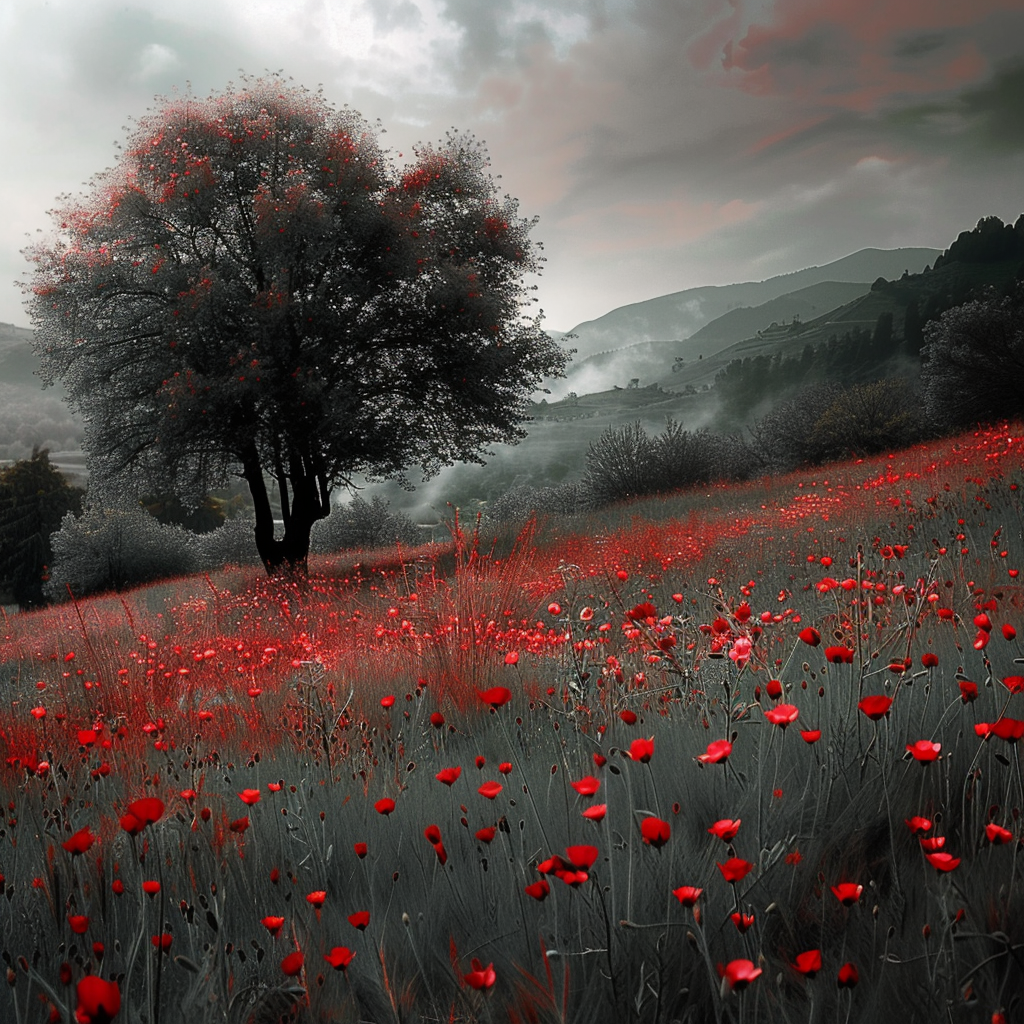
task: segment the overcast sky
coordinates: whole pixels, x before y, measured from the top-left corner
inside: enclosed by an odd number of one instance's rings
[[[26,266],[19,252],[60,193],[78,191],[92,174],[112,164],[130,118],[176,88],[202,95],[221,90],[239,72],[279,71],[384,125],[384,140],[397,154],[457,126],[486,141],[503,189],[519,199],[522,214],[541,218],[533,236],[544,243],[547,263],[538,291],[548,327],[563,330],[626,303],[698,285],[755,280],[830,261],[866,246],[943,246],[985,214],[1013,221],[1024,209],[1024,0],[211,0],[163,2],[0,0],[0,76],[4,153],[0,173],[0,321],[29,326],[15,282]]]

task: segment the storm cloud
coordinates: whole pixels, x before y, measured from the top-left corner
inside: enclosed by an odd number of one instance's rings
[[[548,257],[537,293],[549,326],[564,330],[623,304],[700,285],[758,279],[833,260],[862,247],[942,246],[989,213],[1013,220],[1024,208],[1024,13],[1019,0],[822,0],[695,0],[396,0],[181,0],[176,4],[10,0],[0,8],[0,86],[5,112],[6,158],[0,178],[0,271],[7,283],[22,275],[24,237],[48,226],[47,207],[114,162],[130,118],[145,113],[159,94],[221,90],[241,73],[279,72],[382,123],[395,157],[456,127],[485,139],[503,188],[519,199],[522,214],[541,218],[534,232]],[[6,283],[0,291],[0,321],[27,326],[19,291]]]

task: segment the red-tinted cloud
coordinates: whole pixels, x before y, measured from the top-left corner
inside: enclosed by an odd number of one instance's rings
[[[1020,9],[1018,0],[921,0],[778,0],[768,20],[749,24],[743,36],[734,36],[722,46],[722,67],[738,77],[743,90],[759,95],[784,95],[820,106],[860,111],[875,111],[893,97],[943,93],[980,80],[988,68],[975,39],[990,16]]]

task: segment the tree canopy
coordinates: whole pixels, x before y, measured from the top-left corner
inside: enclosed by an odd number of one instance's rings
[[[1001,419],[1020,417],[1024,408],[1024,281],[1019,280],[1002,297],[993,292],[985,298],[965,303],[948,310],[924,328],[922,379],[926,410],[932,422],[945,428],[957,429],[981,422],[993,423]]]
[[[451,134],[440,145],[418,147],[410,164],[399,169],[378,143],[378,129],[347,108],[336,111],[322,96],[273,78],[250,80],[205,99],[167,99],[138,121],[115,167],[95,177],[83,197],[61,197],[54,235],[26,252],[35,268],[26,287],[46,381],[60,379],[87,422],[85,443],[93,476],[107,480],[128,473],[153,489],[198,498],[233,472],[245,476],[256,506],[256,541],[268,570],[304,564],[312,522],[329,514],[332,489],[358,472],[377,477],[398,476],[415,465],[428,474],[456,461],[477,461],[488,444],[521,439],[526,399],[543,377],[562,373],[566,358],[530,313],[526,278],[541,262],[514,199],[498,195],[483,148],[470,136]],[[266,478],[278,486],[285,535],[276,538]]]
[[[36,449],[30,459],[20,460],[0,471],[0,582],[23,608],[45,604],[43,588],[53,557],[51,538],[66,513],[80,511],[83,492],[79,488],[71,486],[62,474],[50,463],[48,449]]]

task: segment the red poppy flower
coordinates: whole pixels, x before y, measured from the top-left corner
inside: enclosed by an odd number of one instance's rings
[[[938,656],[933,652],[925,652],[921,657],[921,664],[926,668],[932,668],[937,666],[939,662]]]
[[[172,945],[173,937],[171,933],[165,932],[161,934],[151,936],[151,944],[162,952],[168,951]]]
[[[753,869],[754,864],[740,858],[734,857],[728,860],[724,863],[716,863],[724,879],[730,883],[736,883],[743,879]]]
[[[1018,675],[1012,675],[1002,678],[1003,683],[1011,693],[1019,693],[1024,692],[1024,676]]]
[[[395,703],[395,699],[394,695],[386,695],[380,699],[380,704],[383,708],[387,709],[393,707]]]
[[[160,882],[157,880],[146,880],[142,882],[142,888],[143,892],[152,897],[159,893],[161,888]]]
[[[837,976],[837,983],[839,987],[852,988],[858,984],[859,980],[859,973],[855,965],[851,962],[846,962],[840,969]]]
[[[840,902],[846,906],[851,906],[859,901],[863,891],[863,885],[849,882],[844,882],[831,887],[833,893]]]
[[[693,907],[704,890],[702,888],[691,886],[682,886],[671,891],[684,907]]]
[[[566,865],[559,855],[554,855],[537,864],[537,871],[542,874],[551,874],[565,869]]]
[[[754,924],[755,918],[753,914],[744,914],[738,911],[730,914],[730,918],[737,929],[740,933],[744,933]]]
[[[578,887],[588,880],[589,874],[584,870],[575,871],[570,869],[564,869],[555,872],[555,876],[571,887]]]
[[[437,728],[441,728],[445,723],[445,716],[441,713],[436,711],[431,713],[429,720],[432,727]]]
[[[657,617],[657,609],[651,602],[645,602],[638,605],[626,612],[626,618],[631,621],[643,620]]]
[[[358,911],[348,916],[349,923],[356,929],[363,930],[369,925],[370,915],[368,911]]]
[[[527,894],[539,902],[544,900],[550,892],[550,886],[546,879],[541,879],[526,886],[524,890]]]
[[[797,707],[793,705],[784,703],[775,706],[764,711],[764,717],[770,722],[784,729],[790,724],[796,721],[799,716],[799,711]]]
[[[296,976],[301,973],[303,967],[304,955],[301,951],[295,951],[284,958],[281,962],[281,970],[287,976]]]
[[[799,639],[806,644],[810,646],[818,646],[821,642],[821,637],[819,632],[815,628],[808,626],[803,629],[799,634]]]
[[[67,919],[72,932],[78,935],[83,935],[88,930],[89,922],[88,916],[82,915],[69,915]]]
[[[669,823],[656,817],[645,817],[641,823],[641,833],[644,843],[659,849],[667,843],[671,834]]]
[[[652,737],[646,739],[640,738],[633,740],[630,746],[629,756],[632,760],[643,763],[648,763],[652,759],[654,748],[654,741]]]
[[[877,721],[887,714],[893,702],[891,697],[883,695],[872,695],[863,698],[858,704],[858,709],[871,720]]]
[[[967,704],[977,699],[979,692],[977,684],[968,680],[962,680],[958,682],[962,703]]]
[[[599,851],[597,847],[590,845],[574,845],[566,848],[566,854],[571,865],[579,870],[588,870],[594,863],[599,855]]]
[[[593,821],[599,821],[603,820],[607,812],[607,804],[596,804],[582,811],[582,816],[587,819]]]
[[[519,659],[519,654],[515,651],[511,651],[506,654],[504,660],[505,664],[511,666],[517,664]]]
[[[256,789],[245,789],[238,793],[239,798],[246,804],[251,806],[258,802],[261,798],[260,790]]]
[[[321,890],[322,891],[312,891],[306,895],[306,901],[316,909],[320,909],[323,905],[326,899],[326,892]]]
[[[1004,623],[1001,628],[1001,631],[1004,637],[1007,641],[1011,641],[1016,638],[1017,632],[1015,628],[1008,623]]]
[[[1005,828],[993,822],[986,825],[985,830],[986,839],[991,843],[995,845],[1001,845],[1010,842],[1013,837],[1012,833]]]
[[[394,810],[396,805],[394,800],[390,798],[382,798],[375,802],[374,807],[377,813],[386,816],[390,815]]]
[[[714,823],[707,831],[711,834],[726,842],[731,842],[737,834],[741,824],[741,819],[722,819]]]
[[[600,781],[593,776],[587,775],[577,781],[571,782],[572,788],[582,796],[592,796],[596,793],[600,786]]]
[[[145,797],[132,802],[128,806],[125,813],[120,820],[121,827],[131,835],[137,835],[145,827],[158,821],[164,811],[164,803],[156,797]]]
[[[88,851],[96,840],[89,827],[86,827],[74,833],[74,834],[61,844],[64,849],[74,855],[82,854]]]
[[[425,838],[432,844],[436,844],[441,842],[441,835],[439,827],[435,824],[430,824],[424,831]]]
[[[475,765],[478,770],[482,768],[486,763],[486,758],[482,755],[477,755],[475,758]]]
[[[437,842],[432,845],[440,865],[443,867],[447,861],[447,854],[444,846],[442,842]]]
[[[944,847],[946,840],[945,836],[936,835],[929,837],[922,837],[919,841],[922,850],[926,853],[931,853],[939,851]]]
[[[358,858],[362,859],[366,857],[368,850],[367,842],[356,842],[353,848],[355,853]]]
[[[268,916],[262,919],[261,923],[265,926],[272,937],[276,938],[280,933],[285,922],[285,918],[278,916]]]
[[[492,987],[496,981],[496,973],[491,962],[485,969],[477,958],[473,958],[471,962],[471,971],[464,976],[464,982],[475,989],[486,989]]]
[[[762,974],[762,968],[756,967],[752,961],[744,959],[738,959],[728,962],[723,971],[723,978],[729,985],[731,990],[742,990]]]
[[[820,729],[816,729],[814,730],[801,730],[800,734],[804,741],[809,744],[812,744],[820,740],[822,734]]]
[[[961,863],[961,859],[954,857],[950,854],[944,851],[930,853],[926,853],[925,856],[929,863],[939,872],[948,872],[953,870]]]
[[[929,763],[937,760],[941,749],[941,743],[924,740],[920,740],[906,746],[907,751],[912,755],[915,760],[922,763]]]
[[[279,792],[282,788],[282,782],[269,782],[267,785],[269,790],[272,792]]]
[[[915,816],[905,820],[905,823],[913,835],[923,831],[929,831],[932,827],[932,821],[921,816]]]
[[[619,717],[625,724],[630,725],[636,724],[637,716],[635,712],[629,709],[625,709],[619,712]]]
[[[336,970],[345,970],[356,954],[346,946],[338,946],[331,949],[329,953],[324,955],[324,959]]]
[[[497,830],[493,827],[486,827],[478,830],[475,834],[476,840],[486,843],[490,843],[494,838]]]
[[[510,762],[500,762],[498,768],[499,773],[506,775],[510,774],[513,770],[513,764]]]
[[[437,780],[450,787],[457,781],[461,774],[461,766],[449,767],[444,768],[439,772],[435,776]]]
[[[76,990],[77,1000],[76,1017],[80,1024],[109,1024],[119,1012],[121,1003],[121,995],[117,981],[106,981],[94,975],[86,975],[77,983]]]
[[[115,878],[111,887],[114,894],[119,896],[123,894],[124,890],[124,882],[119,878]]]
[[[507,687],[497,686],[478,693],[480,700],[494,708],[500,707],[507,703],[512,697],[511,691]]]
[[[1015,743],[1024,736],[1024,720],[1019,720],[1003,716],[989,726],[992,734],[1009,743]]]
[[[815,949],[802,952],[796,956],[794,964],[795,969],[809,978],[813,978],[821,969],[822,965],[822,958],[820,949]]]
[[[247,830],[250,824],[249,816],[244,816],[232,821],[229,826],[229,829],[233,832],[241,834]]]
[[[706,753],[697,756],[697,760],[704,764],[715,764],[724,762],[732,752],[732,744],[727,740],[718,740],[713,742],[708,745]]]
[[[494,800],[501,792],[503,788],[501,784],[496,781],[489,781],[482,784],[478,789],[478,793],[488,799]]]
[[[825,655],[828,662],[835,664],[852,664],[853,660],[853,650],[843,645],[825,647]]]

